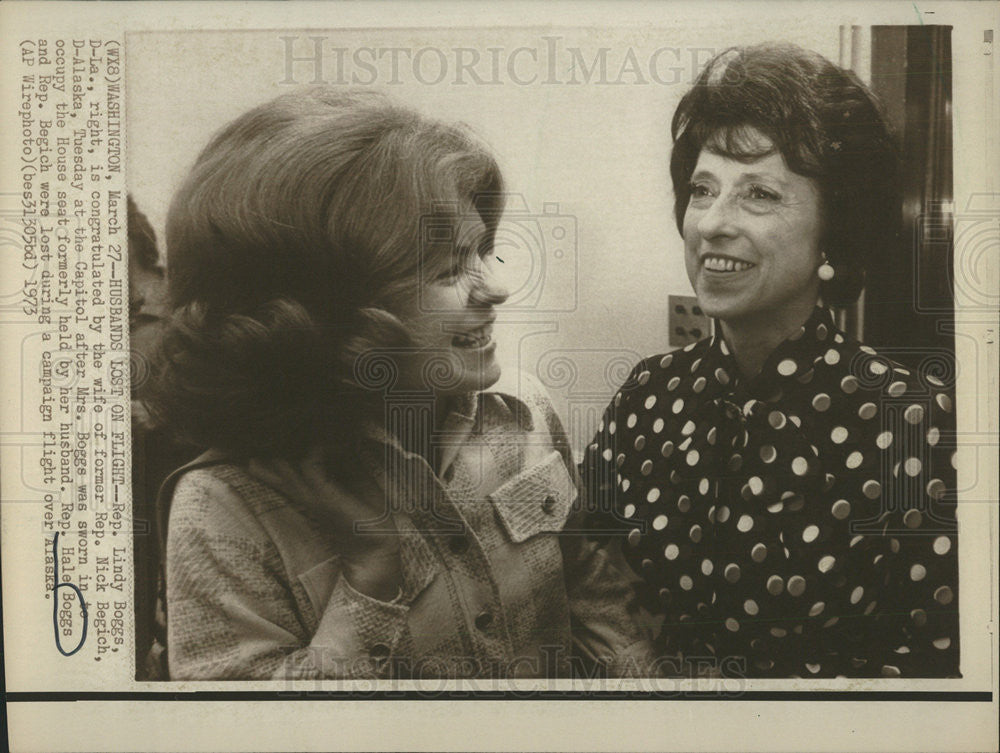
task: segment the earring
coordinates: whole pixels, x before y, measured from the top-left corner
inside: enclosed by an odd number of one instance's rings
[[[834,278],[835,274],[835,270],[826,258],[824,253],[822,264],[818,268],[817,273],[819,278],[824,282],[828,282]]]

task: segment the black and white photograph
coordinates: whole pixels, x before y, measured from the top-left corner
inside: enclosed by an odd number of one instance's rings
[[[228,18],[223,4],[207,4],[197,23],[133,15],[97,40],[8,38],[22,66],[3,94],[17,116],[17,212],[0,218],[19,231],[18,281],[4,348],[19,359],[20,424],[5,424],[5,460],[3,585],[8,655],[33,633],[54,646],[39,667],[73,667],[63,687],[22,664],[6,674],[29,704],[57,691],[112,704],[163,698],[175,718],[213,718],[194,698],[233,708],[234,722],[211,749],[314,747],[261,726],[255,702],[289,720],[349,723],[360,747],[525,749],[810,749],[826,741],[858,749],[979,749],[991,739],[979,719],[997,704],[996,632],[998,203],[991,18],[971,3],[865,10],[858,5],[758,4],[612,4],[258,4]],[[542,719],[555,701],[582,737],[560,740]],[[9,575],[30,552],[44,601]],[[792,736],[799,712],[819,722],[813,742]],[[471,713],[450,738],[435,717]],[[478,714],[485,728],[518,730],[474,741]],[[365,725],[387,713],[385,737]],[[15,517],[30,535],[13,545]],[[139,3],[166,13],[186,4]]]

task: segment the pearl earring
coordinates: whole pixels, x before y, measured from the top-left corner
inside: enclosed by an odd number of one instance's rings
[[[827,282],[833,279],[835,275],[835,271],[834,269],[824,255],[822,264],[818,268],[817,272],[818,276],[822,281]]]

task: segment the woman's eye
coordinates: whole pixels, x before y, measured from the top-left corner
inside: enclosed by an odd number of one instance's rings
[[[774,192],[758,185],[751,185],[747,191],[747,197],[754,200],[767,201],[780,201],[780,196]]]
[[[710,196],[711,194],[710,188],[706,184],[700,183],[692,183],[690,186],[690,194],[692,198],[701,198]]]

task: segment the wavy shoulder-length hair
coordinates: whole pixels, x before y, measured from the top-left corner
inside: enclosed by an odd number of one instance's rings
[[[465,128],[432,120],[377,93],[320,86],[285,94],[242,115],[212,138],[174,198],[168,215],[166,237],[171,320],[161,339],[162,368],[149,395],[150,412],[182,439],[201,447],[216,447],[237,455],[297,455],[316,442],[348,447],[374,397],[354,377],[356,359],[371,349],[408,346],[406,326],[391,313],[408,296],[416,295],[422,265],[447,262],[425,257],[421,234],[429,216],[475,208],[492,234],[502,212],[502,176],[493,156]]]
[[[822,283],[822,297],[827,304],[846,305],[856,300],[864,283],[866,262],[872,255],[883,254],[899,233],[901,221],[898,152],[878,100],[853,72],[838,67],[820,55],[790,44],[771,43],[726,50],[710,61],[678,105],[672,121],[673,148],[670,166],[675,198],[675,218],[680,231],[691,194],[690,179],[702,149],[743,161],[765,156],[747,130],[752,128],[767,136],[793,172],[814,179],[819,186],[822,222],[820,246],[837,273],[833,280]]]

